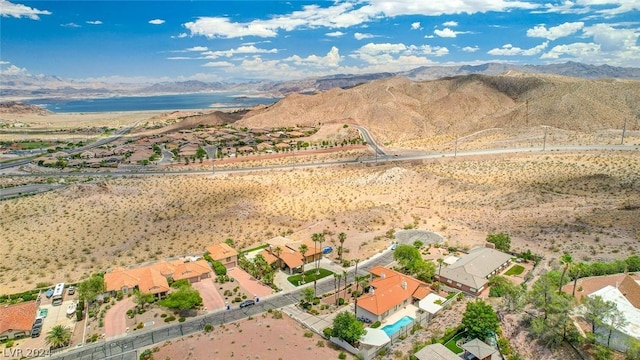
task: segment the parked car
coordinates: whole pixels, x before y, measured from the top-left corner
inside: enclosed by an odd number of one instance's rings
[[[328,254],[332,252],[333,250],[333,248],[329,246],[322,249],[322,251],[323,254]]]
[[[41,327],[34,327],[36,328],[32,328],[31,332],[31,336],[32,338],[36,338],[40,336],[41,331]]]
[[[53,294],[54,291],[55,290],[51,288],[47,290],[45,294],[46,296],[46,298],[51,298]]]
[[[255,305],[255,301],[253,300],[246,300],[242,302],[241,302],[239,306],[241,308],[242,308]]]
[[[75,286],[71,285],[73,286],[69,286],[68,291],[68,295],[73,295],[75,294],[75,290],[76,290]]]
[[[35,319],[33,326],[33,328],[40,327],[42,327],[43,322],[43,318],[39,317]]]

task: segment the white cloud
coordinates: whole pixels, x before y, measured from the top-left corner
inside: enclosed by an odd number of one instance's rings
[[[602,51],[617,51],[625,49],[630,49],[637,46],[638,39],[640,36],[640,32],[638,32],[634,29],[617,29],[608,24],[595,24],[595,25],[584,28],[584,36],[592,36],[595,43],[599,45]]]
[[[565,55],[567,55],[578,58],[587,58],[592,57],[598,54],[600,50],[600,45],[593,43],[573,43],[571,44],[554,46],[550,51],[542,55],[540,59],[557,59]]]
[[[358,32],[354,33],[354,38],[357,40],[361,40],[370,38],[374,38],[375,36],[371,34],[361,33]]]
[[[185,33],[181,33],[175,36],[171,36],[171,38],[185,38],[189,35]]]
[[[266,49],[258,48],[253,45],[243,45],[234,49],[211,51],[206,51],[201,54],[208,59],[215,59],[221,57],[229,57],[233,56],[237,54],[246,54],[269,53],[277,53],[279,49]]]
[[[177,56],[173,57],[169,57],[166,59],[171,60],[190,60],[195,59],[195,58],[183,56]]]
[[[446,14],[475,13],[493,11],[508,11],[514,9],[532,9],[539,8],[538,4],[517,0],[494,0],[488,1],[466,0],[459,0],[454,2],[402,0],[391,1],[385,0],[368,0],[360,2],[346,1],[337,1],[325,8],[318,5],[303,5],[302,10],[294,11],[288,14],[278,15],[265,19],[257,19],[247,22],[234,22],[226,17],[200,17],[193,21],[182,25],[190,31],[191,35],[198,35],[210,38],[234,38],[246,36],[275,37],[280,30],[287,31],[324,27],[332,29],[346,28],[358,25],[365,26],[367,22],[373,21],[386,17],[393,17],[405,15],[417,15],[434,16]]]
[[[196,47],[187,48],[186,51],[193,51],[198,52],[207,51],[208,49],[207,47],[203,46],[194,46]]]
[[[63,27],[74,28],[80,28],[81,26],[75,23],[71,22],[72,23],[61,24],[59,25]]]
[[[7,61],[4,61],[0,60],[0,65],[6,65],[11,63]]]
[[[548,41],[546,41],[541,44],[532,48],[528,49],[522,49],[518,47],[514,47],[512,44],[506,44],[499,48],[495,48],[488,51],[488,54],[492,55],[503,56],[517,56],[515,55],[529,56],[536,55],[540,53],[545,49],[546,49],[548,45]]]
[[[462,48],[462,51],[467,52],[475,52],[479,50],[479,47],[477,46],[472,46],[474,47],[468,46],[466,46]]]
[[[424,38],[429,39],[435,38],[435,36],[433,35],[425,35]]]
[[[87,24],[95,25],[99,25],[103,24],[103,22],[99,20],[94,20],[96,21],[86,21]]]
[[[342,59],[339,53],[339,49],[337,47],[333,46],[328,53],[324,56],[311,55],[307,57],[301,57],[297,55],[292,56],[282,60],[285,61],[290,61],[299,66],[302,65],[314,65],[319,66],[338,67]]]
[[[8,67],[2,70],[3,75],[27,75],[29,74],[26,68],[20,68],[12,64]]]
[[[349,57],[363,61],[370,65],[381,65],[385,63],[395,63],[401,58],[415,63],[416,61],[421,65],[424,65],[426,60],[425,56],[429,55],[436,56],[444,56],[450,52],[446,47],[424,45],[420,46],[410,45],[406,45],[402,43],[368,43],[352,53]],[[421,61],[417,61],[420,56],[424,59]],[[402,67],[406,69],[407,64]],[[398,67],[399,63],[393,66]]]
[[[165,23],[165,20],[161,19],[155,19],[151,20],[147,23],[154,25],[160,25]]]
[[[413,30],[417,30],[422,29],[421,24],[420,22],[415,22],[411,24],[411,29]]]
[[[449,38],[455,38],[457,35],[459,33],[452,30],[449,28],[445,28],[442,30],[438,29],[434,30],[434,34],[440,37]]]
[[[325,34],[326,36],[333,37],[341,37],[345,35],[346,34],[340,31],[333,31],[335,32],[330,32]]]
[[[458,23],[455,21],[446,21],[448,22],[444,22],[442,25],[446,27],[454,27],[458,26]]]
[[[544,38],[550,40],[555,40],[559,38],[568,36],[575,33],[584,27],[584,22],[566,22],[562,24],[548,29],[547,29],[544,24],[538,25],[533,28],[527,30],[527,37],[535,37]]]
[[[220,61],[216,62],[210,62],[206,63],[203,65],[201,66],[210,67],[232,67],[234,66],[232,63],[224,61]]]
[[[0,0],[0,15],[3,17],[9,17],[20,18],[25,17],[34,20],[40,20],[39,15],[51,15],[50,11],[33,8],[20,4],[15,4],[5,0]]]

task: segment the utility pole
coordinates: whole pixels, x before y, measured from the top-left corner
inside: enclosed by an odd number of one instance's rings
[[[623,127],[621,143],[621,145],[624,145],[624,136],[625,138],[626,126],[627,121],[626,117],[624,123]]]

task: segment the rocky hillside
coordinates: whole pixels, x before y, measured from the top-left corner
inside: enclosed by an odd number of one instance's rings
[[[31,114],[46,115],[53,113],[50,111],[34,105],[31,105],[18,102],[7,102],[3,103],[0,103],[0,113],[5,114]]]
[[[315,95],[292,94],[272,106],[248,112],[236,125],[252,127],[306,125],[336,122],[359,124],[369,127],[380,140],[407,140],[428,136],[454,134],[463,135],[490,128],[517,128],[547,125],[562,129],[588,132],[605,129],[621,128],[625,118],[629,121],[628,128],[639,127],[640,118],[640,81],[628,80],[590,80],[551,75],[509,72],[500,76],[472,75],[445,78],[432,81],[413,82],[406,78],[400,77],[378,80],[348,89],[335,88]]]

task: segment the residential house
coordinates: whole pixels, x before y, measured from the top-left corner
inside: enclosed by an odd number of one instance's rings
[[[238,252],[226,243],[221,243],[213,245],[207,247],[206,250],[214,261],[219,261],[227,268],[232,268],[236,266],[238,261]]]
[[[255,151],[253,147],[249,146],[242,146],[237,149],[239,153],[247,154],[249,153],[253,153]]]
[[[29,336],[36,316],[37,305],[36,301],[30,301],[28,302],[23,302],[11,305],[6,305],[0,306],[0,341],[28,336]]]
[[[410,276],[380,266],[376,266],[370,270],[372,277],[369,283],[370,287],[368,292],[357,298],[356,307],[356,313],[358,317],[367,319],[373,322],[381,321],[405,306],[426,297],[431,291],[427,284]]]
[[[460,346],[465,351],[463,357],[466,360],[501,360],[503,359],[499,351],[495,348],[478,339],[474,339]]]
[[[413,355],[419,360],[461,360],[461,357],[457,355],[442,344],[440,343],[434,343],[426,346]]]
[[[125,294],[131,293],[136,289],[142,292],[153,294],[157,299],[166,296],[170,288],[168,279],[179,280],[186,279],[192,282],[197,282],[211,277],[211,269],[206,261],[201,260],[193,262],[185,262],[181,260],[175,260],[170,262],[162,261],[152,264],[136,268],[127,269],[123,268],[117,268],[109,272],[105,273],[104,278],[107,293],[113,296],[119,291]]]
[[[130,163],[137,163],[143,161],[143,160],[147,160],[154,154],[153,150],[146,148],[137,148],[135,152],[134,151],[128,159]]]
[[[297,251],[285,246],[284,247],[276,246],[269,246],[260,253],[265,259],[269,264],[279,263],[280,268],[284,270],[289,272],[290,274],[301,271],[304,264],[302,254]],[[276,248],[280,248],[280,253],[278,254],[275,250]]]
[[[624,352],[627,350],[632,340],[640,340],[640,284],[629,275],[625,275],[621,282],[616,284],[616,286],[608,285],[588,295],[589,297],[600,296],[602,300],[614,303],[619,311],[625,316],[626,325],[617,327],[611,334],[610,347],[616,350]],[[596,341],[606,344],[609,336],[609,328],[605,326],[596,326]]]
[[[488,248],[478,248],[471,251],[454,262],[450,265],[441,267],[435,277],[435,278],[445,285],[475,296],[479,295],[486,287],[490,277],[496,275],[510,264],[512,256],[494,249]]]
[[[282,249],[287,249],[298,254],[296,256],[300,257],[305,264],[312,263],[317,260],[321,259],[323,255],[322,250],[322,245],[319,243],[314,243],[313,241],[309,240],[296,241],[285,237],[277,236],[266,241],[266,242],[271,248],[279,247]],[[300,246],[304,243],[307,247],[307,252],[303,255],[299,252]]]
[[[198,260],[193,262],[180,262],[175,264],[175,268],[172,275],[173,280],[181,280],[185,279],[192,283],[209,278],[211,278],[211,272],[212,270],[207,261],[203,260]]]

